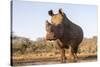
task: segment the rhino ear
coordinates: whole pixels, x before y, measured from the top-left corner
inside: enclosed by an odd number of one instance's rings
[[[62,16],[64,13],[61,7],[59,10],[59,12]]]
[[[51,17],[52,16],[54,15],[52,10],[49,10],[48,13]]]

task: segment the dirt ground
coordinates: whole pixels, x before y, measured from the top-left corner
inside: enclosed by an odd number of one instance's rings
[[[60,54],[56,54],[56,55],[53,53],[47,53],[49,54],[45,53],[41,53],[43,54],[30,54],[18,56],[13,56],[12,59],[13,66],[21,66],[26,65],[24,66],[31,65],[38,65],[51,64],[60,64]],[[87,53],[89,54],[83,53],[79,54],[78,53],[79,60],[76,62],[72,62],[75,63],[88,62],[96,62],[97,60],[97,54],[91,54]],[[66,59],[66,63],[70,63],[67,61]],[[67,53],[66,56],[68,57]]]

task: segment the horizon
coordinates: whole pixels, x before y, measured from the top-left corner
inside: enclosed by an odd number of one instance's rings
[[[30,38],[23,36],[12,34],[12,37],[14,35],[15,36],[23,38],[26,38],[33,41],[37,41],[38,38],[46,38],[44,37],[38,37],[34,40]],[[83,39],[87,38],[85,39],[90,39],[95,37],[99,38],[98,37],[97,35],[94,35],[90,37],[83,37]]]
[[[13,21],[12,29],[13,27],[12,31],[15,34],[19,36],[28,38],[32,40],[35,40],[40,37],[45,37],[46,32],[45,29],[45,21],[48,20],[50,21],[50,15],[49,17],[48,12],[51,8],[54,12],[55,13],[57,13],[58,9],[61,8],[62,8],[65,13],[72,22],[80,26],[81,27],[82,27],[84,33],[84,37],[89,38],[94,37],[92,36],[97,36],[97,6],[93,5],[84,5],[74,4],[53,3],[38,2],[28,1],[19,1],[13,0],[13,18],[11,19],[13,19],[12,23]]]

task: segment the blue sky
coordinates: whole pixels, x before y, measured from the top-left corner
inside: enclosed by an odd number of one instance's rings
[[[18,1],[14,0],[13,3],[13,31],[15,35],[16,33],[16,35],[29,38],[33,40],[36,40],[36,38],[41,37],[45,37],[46,32],[45,31],[45,21],[48,20],[50,21],[50,15],[49,17],[48,12],[51,8],[54,12],[55,13],[57,13],[58,9],[61,8],[62,8],[65,13],[70,20],[74,23],[76,23],[76,24],[81,26],[84,32],[84,37],[91,37],[95,35],[97,35],[97,6],[93,5],[85,5],[69,4],[65,3],[67,4],[50,3],[39,2],[27,1]]]

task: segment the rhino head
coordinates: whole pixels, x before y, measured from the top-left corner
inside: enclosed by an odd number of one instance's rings
[[[46,40],[51,40],[49,41],[54,40],[61,38],[63,36],[64,30],[63,25],[62,24],[56,25],[53,24],[47,21],[46,22],[46,32],[47,32],[46,36]]]

